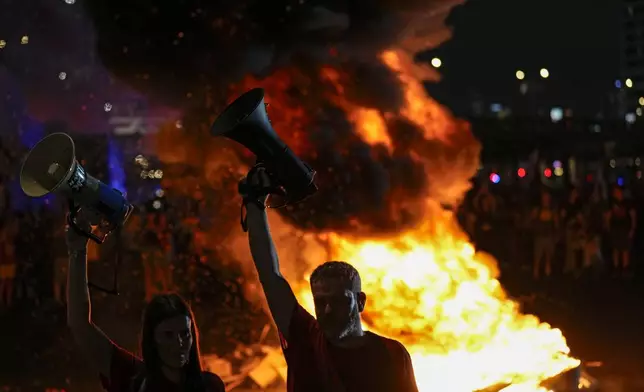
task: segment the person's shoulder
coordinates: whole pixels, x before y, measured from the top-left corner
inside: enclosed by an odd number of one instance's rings
[[[214,373],[207,371],[203,371],[203,378],[207,388],[207,392],[225,392],[225,385],[223,381],[219,376]]]
[[[405,346],[400,342],[394,339],[388,338],[377,334],[372,332],[369,332],[373,339],[378,341],[386,347],[389,352],[399,355],[406,356],[410,356]]]

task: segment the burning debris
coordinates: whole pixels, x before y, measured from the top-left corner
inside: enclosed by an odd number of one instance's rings
[[[221,256],[242,264],[254,281],[246,239],[237,229],[239,201],[234,198],[236,182],[252,159],[234,146],[213,140],[207,133],[211,120],[224,103],[249,88],[264,87],[273,126],[295,153],[318,170],[320,191],[313,199],[271,217],[274,237],[290,281],[301,283],[295,288],[300,301],[312,311],[307,278],[313,267],[327,259],[349,260],[362,274],[364,289],[370,299],[364,317],[367,328],[403,342],[412,356],[420,391],[468,392],[501,384],[502,391],[544,391],[545,382],[580,363],[571,357],[562,333],[532,316],[520,314],[519,305],[507,297],[497,279],[496,261],[476,251],[450,212],[441,205],[458,205],[469,188],[469,180],[477,169],[480,146],[465,123],[427,96],[422,81],[438,79],[434,71],[414,63],[413,56],[418,50],[436,46],[450,36],[442,21],[456,1],[310,2],[215,2],[207,8],[184,1],[179,5],[170,2],[132,8],[128,1],[87,1],[98,28],[98,42],[102,57],[115,74],[159,101],[169,102],[186,113],[181,126],[166,126],[158,135],[158,155],[163,162],[193,167],[199,174],[200,184],[186,183],[181,176],[163,176],[168,192],[200,192],[210,189],[219,195],[210,212],[219,221],[211,230],[211,242]],[[276,351],[269,350],[255,368],[279,374],[274,359]],[[259,370],[244,372],[261,385],[271,378]],[[147,36],[143,31],[170,31],[172,22],[180,34]]]

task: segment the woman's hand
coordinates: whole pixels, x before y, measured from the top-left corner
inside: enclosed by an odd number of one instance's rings
[[[86,250],[89,238],[86,236],[80,233],[68,224],[67,224],[65,228],[66,236],[66,241],[69,253],[82,251]],[[92,228],[88,220],[81,215],[83,214],[77,214],[75,222],[81,229],[91,233]]]

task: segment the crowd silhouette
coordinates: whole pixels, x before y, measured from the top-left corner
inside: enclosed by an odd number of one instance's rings
[[[539,182],[528,188],[514,185],[503,186],[482,181],[475,186],[459,209],[459,219],[479,249],[494,255],[501,263],[502,268],[528,270],[534,280],[544,280],[554,276],[565,276],[573,279],[584,277],[600,278],[604,276],[627,279],[632,278],[637,271],[633,262],[641,254],[636,239],[641,235],[637,207],[643,195],[641,184],[621,185],[607,185],[601,181],[572,185],[561,189],[548,187]]]

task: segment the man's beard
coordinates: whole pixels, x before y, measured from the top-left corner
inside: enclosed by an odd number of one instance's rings
[[[343,320],[325,319],[320,323],[324,332],[328,339],[333,340],[338,340],[349,336],[359,328],[360,322],[360,314],[356,307],[350,313],[347,318],[343,318]]]

